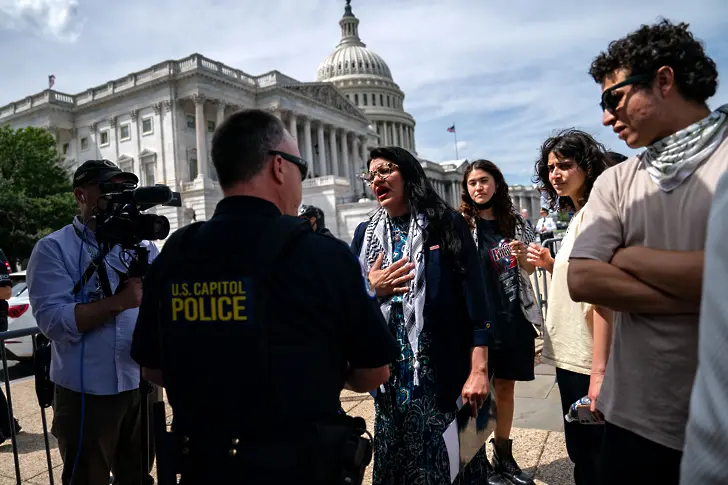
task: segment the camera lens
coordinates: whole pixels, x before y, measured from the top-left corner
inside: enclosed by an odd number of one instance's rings
[[[136,237],[141,240],[158,240],[166,238],[169,234],[170,230],[170,225],[168,220],[166,217],[153,214],[143,214],[137,217],[137,226],[134,232]]]

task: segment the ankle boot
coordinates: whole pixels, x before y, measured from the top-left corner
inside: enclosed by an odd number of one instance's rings
[[[489,440],[493,446],[493,466],[495,471],[507,479],[515,485],[536,485],[531,477],[523,472],[518,465],[512,455],[512,439],[501,445],[497,445],[494,439]]]
[[[485,463],[487,480],[488,485],[511,485],[509,481],[502,476],[496,472],[486,457]]]

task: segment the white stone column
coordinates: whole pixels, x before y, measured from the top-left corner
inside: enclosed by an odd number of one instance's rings
[[[324,133],[324,128],[323,123],[319,122],[317,130],[318,140],[318,155],[319,177],[327,176],[326,163],[326,151]]]
[[[93,122],[88,125],[89,137],[89,145],[93,144],[94,158],[97,159],[99,158],[99,152],[97,140],[97,122]],[[80,161],[80,155],[79,156],[79,163]],[[80,148],[78,153],[80,154]]]
[[[156,120],[155,135],[157,148],[156,150],[157,154],[154,162],[155,164],[155,175],[156,183],[166,183],[166,172],[164,169],[164,164],[161,158],[164,150],[163,127],[163,107],[162,103],[157,103],[153,105]]]
[[[118,160],[119,156],[118,142],[117,125],[117,120],[116,116],[113,116],[108,119],[109,127],[109,136],[114,138],[110,140],[110,145],[114,147],[114,151],[113,160]]]
[[[385,133],[385,127],[383,121],[382,123],[378,123],[380,136],[379,137],[379,146],[385,146],[386,142]]]
[[[217,111],[216,124],[216,128],[218,127],[224,122],[225,118],[225,114],[226,104],[224,100],[216,100]]]
[[[368,153],[368,149],[367,140],[365,136],[363,136],[361,140],[361,151],[362,165],[366,164],[366,162],[369,158]],[[366,167],[363,168],[366,170]]]
[[[399,145],[404,148],[408,148],[406,146],[406,142],[404,138],[403,131],[403,125],[398,123],[397,128],[398,126],[398,131]]]
[[[349,163],[348,148],[348,135],[345,129],[341,129],[340,133],[342,152],[342,161],[344,173],[344,177],[353,185],[353,181],[351,176],[351,172]]]
[[[314,163],[312,147],[311,130],[311,121],[309,117],[304,120],[304,148],[306,160],[310,165],[307,178],[312,178],[314,170]]]
[[[389,147],[392,143],[390,135],[390,129],[389,131],[390,123],[385,121],[384,126],[384,138],[385,140],[384,145]]]
[[[289,121],[289,126],[288,130],[292,137],[297,141],[298,141],[297,129],[297,117],[295,113],[291,112],[290,114]]]
[[[336,135],[337,129],[332,125],[329,130],[329,141],[331,161],[332,174],[337,177],[339,176],[339,171],[337,151]]]
[[[198,172],[198,178],[204,180],[207,178],[207,168],[208,164],[207,160],[206,133],[204,110],[205,97],[202,95],[196,94],[191,97],[195,105],[195,119],[196,145]]]

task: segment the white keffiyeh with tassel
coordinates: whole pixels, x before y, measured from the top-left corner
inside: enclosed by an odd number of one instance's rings
[[[647,147],[646,151],[640,154],[641,161],[652,178],[662,191],[670,192],[676,188],[694,172],[715,150],[721,143],[728,128],[728,105],[724,105],[705,118]]]
[[[415,278],[409,282],[409,291],[402,295],[404,319],[408,341],[415,357],[414,372],[414,386],[419,385],[419,373],[421,366],[419,359],[419,337],[424,325],[425,283],[424,232],[427,222],[425,217],[421,214],[411,218],[407,241],[402,257],[409,257],[410,261],[415,263]],[[384,255],[382,263],[382,270],[392,264],[392,224],[384,209],[380,208],[371,218],[367,226],[359,257],[363,265],[370,271],[380,253]],[[379,298],[380,308],[386,321],[389,321],[393,295]]]

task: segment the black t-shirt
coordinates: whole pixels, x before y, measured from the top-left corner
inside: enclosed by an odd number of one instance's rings
[[[12,283],[6,267],[3,261],[0,260],[0,287],[12,287]],[[0,299],[0,320],[4,320],[7,319],[8,311],[8,304],[7,300]]]
[[[478,249],[483,263],[493,270],[485,272],[487,280],[486,291],[490,291],[489,300],[499,305],[498,318],[496,329],[496,347],[508,348],[531,343],[534,337],[534,329],[523,314],[519,293],[520,285],[519,268],[516,258],[512,253],[509,243],[513,239],[503,236],[497,221],[477,218],[476,223],[478,239]]]
[[[292,423],[297,426],[322,416],[338,412],[348,364],[355,368],[378,368],[395,360],[399,354],[398,344],[390,334],[374,297],[368,294],[361,266],[346,244],[332,237],[312,232],[301,236],[279,260],[270,277],[270,285],[276,290],[266,319],[269,347],[273,356],[270,367],[271,379],[262,386],[272,386],[272,392],[250,386],[249,394],[251,402],[264,401],[277,426]],[[238,263],[242,274],[248,271],[246,257],[253,258],[261,233],[281,214],[274,205],[262,199],[238,196],[224,199],[219,203],[213,217],[202,226],[189,243],[190,253],[212,251],[232,266],[232,254],[242,255]],[[189,386],[197,386],[209,405],[202,400],[196,408],[200,425],[208,426],[209,415],[220,415],[220,410],[238,403],[222,403],[220,389],[248,380],[252,382],[259,373],[258,347],[255,342],[224,342],[212,338],[195,348],[180,348],[195,364],[194,376],[190,375]],[[165,297],[161,290],[170,284],[163,275],[173,256],[166,246],[154,261],[144,282],[144,293],[131,350],[132,358],[144,367],[165,369],[160,350],[164,343],[166,322],[158,326],[160,301]],[[179,406],[185,407],[188,403],[173,402],[174,391],[168,388],[169,398],[177,419]],[[257,423],[265,418],[252,415],[246,418]],[[207,323],[210,333],[217,331],[214,322]],[[226,354],[230,348],[236,349],[234,357]],[[194,277],[195,267],[187,269]]]

